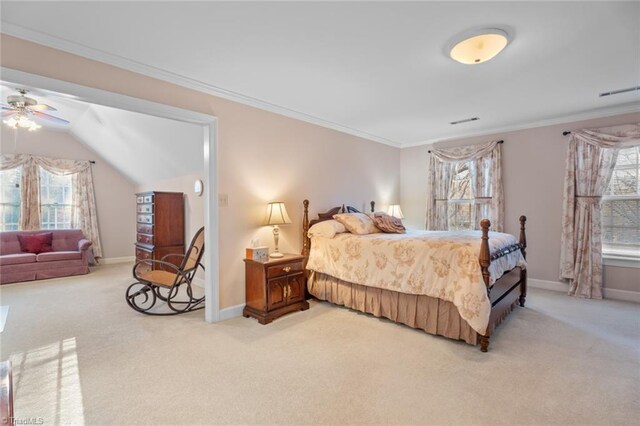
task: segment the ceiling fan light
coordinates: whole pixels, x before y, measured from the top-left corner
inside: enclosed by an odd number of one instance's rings
[[[22,128],[26,129],[30,131],[34,131],[39,129],[43,126],[41,126],[27,116],[23,114],[18,114],[20,115],[15,116],[3,121],[7,126],[13,129]]]
[[[13,117],[3,121],[6,125],[14,129],[18,128],[17,127],[17,120]]]
[[[510,41],[506,32],[499,29],[485,29],[468,33],[456,39],[452,45],[449,54],[452,59],[464,64],[477,64],[485,62],[493,58],[497,55],[507,46]]]

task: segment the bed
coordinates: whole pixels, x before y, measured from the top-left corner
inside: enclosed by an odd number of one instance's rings
[[[390,234],[380,233],[365,235],[342,233],[329,238],[308,235],[310,227],[317,223],[332,219],[333,215],[343,212],[360,212],[352,207],[336,207],[324,213],[319,213],[317,219],[309,221],[309,201],[304,199],[303,232],[303,255],[307,256],[307,292],[315,298],[381,317],[434,334],[480,346],[481,352],[487,352],[491,336],[496,328],[517,305],[524,307],[527,289],[525,216],[520,217],[520,234],[518,240],[510,234],[490,232],[490,220],[481,220],[481,231],[409,231],[405,234]],[[375,203],[371,201],[371,212],[375,210]]]

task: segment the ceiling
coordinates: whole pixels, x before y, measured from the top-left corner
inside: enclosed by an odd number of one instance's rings
[[[70,121],[68,125],[57,125],[49,121],[33,118],[44,128],[36,132],[51,130],[67,132],[134,183],[143,184],[203,172],[203,131],[201,126],[129,111],[83,102],[69,96],[22,85],[0,82],[0,93],[3,101],[19,87],[28,89],[30,97],[58,109],[50,114]],[[25,132],[23,128],[17,132]]]
[[[640,2],[223,2],[154,2],[153,6],[146,2],[1,2],[3,32],[271,110],[397,146],[407,146],[453,138],[533,126],[551,122],[640,110],[640,91],[600,98],[598,93],[640,85]],[[515,34],[512,43],[495,59],[479,65],[461,65],[445,55],[445,45],[454,36],[471,28],[497,26],[507,27]],[[476,116],[481,120],[452,126],[449,122]]]

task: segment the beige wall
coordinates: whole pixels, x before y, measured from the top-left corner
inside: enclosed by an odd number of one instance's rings
[[[84,145],[68,133],[60,131],[49,131],[43,128],[35,132],[28,132],[24,130],[13,131],[2,124],[0,152],[5,153],[24,153],[48,157],[81,160],[95,160],[96,164],[92,165],[93,174],[100,233],[103,247],[104,258],[127,257],[134,255],[133,243],[135,242],[135,222],[134,197],[135,185]]]
[[[636,113],[505,133],[446,142],[438,146],[457,146],[503,139],[503,177],[505,193],[506,232],[518,235],[518,218],[522,213],[528,217],[527,226],[529,274],[530,278],[551,281],[559,281],[560,237],[565,163],[568,137],[562,135],[561,131],[639,122],[640,114]],[[427,145],[401,150],[401,202],[407,225],[424,230],[426,198],[426,185],[428,161]],[[640,292],[640,269],[606,266],[605,271],[605,287]]]
[[[345,202],[362,208],[372,199],[382,207],[399,200],[399,180],[400,150],[352,136],[226,100],[8,36],[2,35],[1,65],[5,67],[213,115],[218,117],[218,191],[229,196],[228,206],[219,209],[220,237],[220,302],[222,308],[244,303],[244,249],[255,236],[272,246],[272,236],[268,228],[260,226],[267,202],[277,200],[285,202],[294,223],[281,228],[281,251],[297,252],[301,249],[301,234],[302,199],[309,198],[312,212],[320,211]]]

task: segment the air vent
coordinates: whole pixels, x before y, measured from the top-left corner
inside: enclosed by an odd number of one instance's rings
[[[466,119],[450,122],[451,125],[455,125],[468,122],[475,121],[479,120],[479,117],[474,117]]]
[[[629,92],[638,91],[640,90],[640,86],[635,86],[637,87],[634,87],[623,89],[616,90],[608,92],[604,92],[599,94],[599,97],[603,97],[608,96]]]

